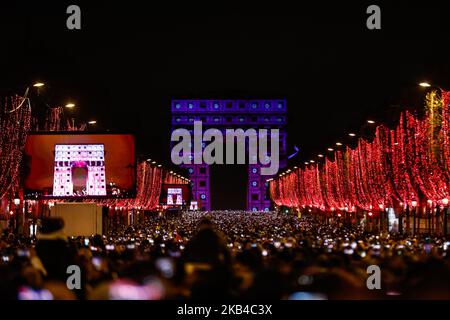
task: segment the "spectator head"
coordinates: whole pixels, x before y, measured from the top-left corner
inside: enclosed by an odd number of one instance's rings
[[[41,234],[50,234],[59,232],[63,230],[64,226],[64,221],[62,218],[56,217],[50,217],[48,218],[44,218],[41,223],[40,230],[39,230]]]

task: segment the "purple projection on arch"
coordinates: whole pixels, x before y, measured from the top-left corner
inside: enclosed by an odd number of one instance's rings
[[[203,128],[218,128],[223,132],[227,129],[236,129],[241,128],[245,130],[249,128],[260,129],[279,129],[280,135],[280,169],[286,166],[286,99],[254,100],[193,99],[175,99],[171,101],[172,121],[172,131],[178,128],[193,129],[194,121],[202,121]],[[271,202],[268,196],[266,180],[271,177],[260,175],[261,164],[248,165],[247,206],[247,210],[256,211],[266,211],[271,209]],[[198,201],[200,210],[211,210],[211,198],[210,185],[210,173],[209,166],[204,164],[181,165],[189,171],[192,187],[192,201]]]

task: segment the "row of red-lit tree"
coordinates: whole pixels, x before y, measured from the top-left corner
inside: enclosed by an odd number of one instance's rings
[[[355,149],[347,148],[334,152],[334,159],[325,159],[323,163],[307,165],[284,174],[270,182],[270,190],[271,196],[276,205],[292,207],[313,207],[325,211],[340,210],[354,212],[358,208],[364,210],[377,210],[398,205],[415,207],[421,202],[426,203],[431,207],[447,205],[450,197],[450,131],[449,118],[450,92],[440,92],[432,91],[427,97],[427,110],[424,118],[420,119],[409,112],[402,113],[397,127],[393,129],[381,125],[376,128],[374,140],[370,141],[360,138]]]
[[[23,201],[21,185],[21,166],[26,138],[30,131],[68,131],[85,130],[86,126],[74,127],[63,115],[63,107],[48,108],[44,121],[40,121],[33,116],[31,104],[28,97],[15,96],[2,99],[0,103],[0,200],[12,203],[14,198],[20,197]],[[137,175],[136,199],[121,199],[99,200],[102,204],[123,209],[131,209],[138,208],[144,210],[153,210],[158,206],[163,183],[172,184],[185,184],[189,183],[186,179],[174,174],[164,167],[157,166],[147,161],[138,162]]]

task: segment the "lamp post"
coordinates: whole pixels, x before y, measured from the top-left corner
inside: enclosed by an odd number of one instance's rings
[[[14,212],[15,211],[11,210],[9,212],[9,223],[8,227],[10,232],[13,232],[14,230]]]
[[[408,203],[406,206],[406,233],[409,234],[410,232],[410,208]]]
[[[411,204],[413,208],[413,235],[417,234],[416,233],[416,214],[417,200],[416,202],[415,200],[411,202]]]
[[[442,200],[443,206],[444,206],[443,211],[443,233],[445,237],[447,234],[447,215],[448,205],[449,201],[448,198],[446,198]]]
[[[429,208],[427,205],[426,210],[428,221],[428,232],[430,236],[431,234],[431,226],[432,222],[431,220],[433,208],[432,210],[432,202],[433,201],[429,200],[426,202],[429,204]]]
[[[444,235],[448,234],[447,233],[447,218],[448,202],[448,198],[446,198],[442,200],[443,208],[443,221]],[[441,87],[439,85],[431,84],[425,81],[420,83],[419,84],[420,87],[425,88],[437,89],[438,93],[442,96],[442,95],[445,90]],[[436,217],[436,222],[439,212],[439,205],[437,208]],[[436,223],[436,228],[437,226],[437,221]]]
[[[19,227],[19,222],[20,204],[21,201],[19,195],[16,193],[13,201],[15,206],[15,218],[14,216],[15,224],[14,231],[15,235],[18,235]]]
[[[75,109],[76,105],[76,104],[72,102],[68,102],[65,106],[65,108],[71,111],[72,115],[71,120],[72,130],[76,130],[74,129],[75,127],[75,120],[76,120],[75,118],[72,110]]]
[[[444,91],[440,86],[428,83],[429,82],[422,82],[418,84],[420,87],[427,88],[436,88],[440,90],[440,91]]]
[[[369,231],[372,232],[373,230],[373,217],[372,219],[373,213],[371,211],[367,213],[368,217],[367,220],[369,227]]]
[[[33,84],[33,87],[36,88],[37,92],[38,97],[40,94],[40,88],[41,88],[45,86],[45,83],[41,82],[37,82]]]

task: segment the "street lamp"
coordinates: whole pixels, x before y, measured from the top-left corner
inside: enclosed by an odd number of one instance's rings
[[[403,218],[405,214],[406,206],[404,206],[403,202],[399,202],[400,210],[398,216],[398,230],[400,234],[403,234]]]
[[[15,206],[15,209],[16,213],[14,219],[14,225],[15,223],[14,232],[17,236],[18,235],[19,219],[19,214],[20,208],[19,208],[21,201],[19,196],[16,192],[13,202]]]
[[[419,87],[420,86],[425,88],[426,87],[432,87],[430,86],[432,85],[427,82],[423,82],[419,83]]]
[[[428,226],[428,232],[431,236],[432,223],[433,205],[433,201],[429,199],[428,201],[427,199],[427,206],[425,212],[427,214]]]
[[[19,194],[16,194],[14,200],[13,199],[14,204],[16,207],[20,205],[20,199],[18,195]]]
[[[445,90],[438,85],[432,84],[428,82],[422,82],[418,84],[420,85],[419,86],[423,88],[433,88],[440,89],[438,90],[442,92]]]
[[[93,125],[94,125],[98,122],[96,120],[92,120],[88,122],[88,124]]]
[[[447,235],[447,212],[448,208],[449,200],[448,198],[444,198],[442,201],[444,208],[443,207],[443,211],[444,217],[443,215],[444,222],[443,220],[444,230],[444,235]]]
[[[373,229],[373,222],[375,219],[373,217],[373,213],[374,212],[370,211],[366,214],[370,217],[366,218],[367,222],[367,223],[369,226],[369,231],[372,231]]]
[[[72,102],[68,102],[67,104],[66,102],[65,108],[69,109],[70,110],[74,109],[76,105],[76,104]],[[72,112],[71,122],[72,126],[72,128],[75,128],[75,120],[76,120]]]
[[[39,96],[40,94],[40,90],[45,84],[42,82],[37,82],[32,85],[35,89],[36,88],[37,95]]]
[[[413,200],[411,203],[411,204],[413,208],[413,235],[415,235],[416,231],[416,214],[417,208],[416,210],[417,205],[417,201]]]
[[[369,120],[371,119],[367,120],[367,123],[371,124],[375,124],[375,121],[373,120]]]
[[[354,133],[349,133],[348,135],[351,137],[355,137],[357,135]]]

